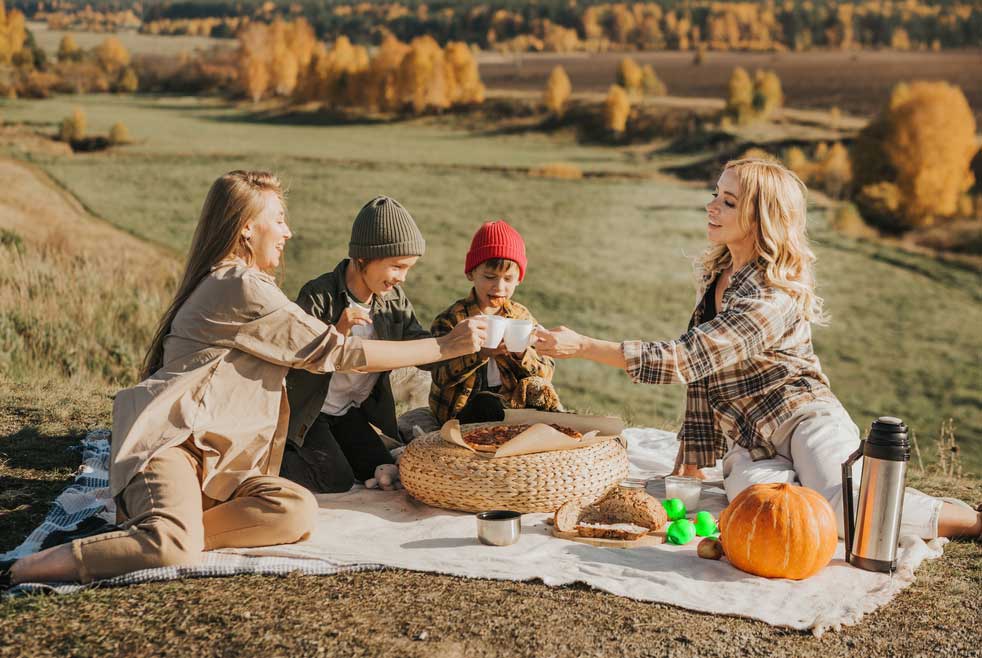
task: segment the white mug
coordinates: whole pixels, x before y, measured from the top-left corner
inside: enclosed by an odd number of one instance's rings
[[[509,323],[509,319],[502,316],[494,315],[485,315],[483,316],[487,323],[487,331],[485,341],[483,346],[487,348],[494,349],[498,347],[502,341]]]
[[[520,353],[525,351],[529,346],[531,342],[532,332],[534,328],[532,321],[519,319],[510,319],[504,335],[504,341],[509,352],[516,353]]]

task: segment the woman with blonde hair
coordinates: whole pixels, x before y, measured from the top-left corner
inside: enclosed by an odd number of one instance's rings
[[[302,487],[278,476],[290,414],[283,382],[290,367],[316,372],[373,372],[433,362],[476,352],[484,341],[484,323],[470,321],[444,337],[390,343],[349,336],[344,320],[331,327],[306,313],[281,292],[272,275],[280,262],[284,246],[290,236],[280,182],[267,172],[232,171],[216,180],[206,196],[178,292],[162,319],[146,357],[140,384],[119,392],[114,402],[110,484],[121,529],[50,548],[15,562],[5,574],[9,583],[36,581],[94,581],[145,568],[198,563],[204,550],[292,543],[306,538],[313,528],[317,506],[312,494]]]
[[[558,358],[580,357],[625,369],[635,383],[686,385],[686,402],[675,473],[702,478],[701,469],[723,459],[724,487],[730,500],[750,485],[764,483],[797,483],[822,493],[835,509],[842,535],[841,465],[860,443],[859,431],[832,392],[811,344],[811,323],[825,322],[821,299],[815,293],[812,253],[806,235],[806,188],[799,178],[778,163],[755,159],[732,161],[725,166],[707,210],[707,233],[710,245],[698,262],[701,282],[697,304],[686,333],[676,340],[610,342],[581,335],[565,327],[537,331],[537,351]],[[910,490],[904,500],[902,532],[925,537],[982,535],[982,515],[959,501],[946,502]]]

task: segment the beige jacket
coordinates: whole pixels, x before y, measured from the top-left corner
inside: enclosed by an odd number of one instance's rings
[[[210,498],[223,502],[247,478],[258,475],[278,475],[290,413],[283,381],[290,367],[321,373],[363,369],[367,360],[361,339],[343,337],[334,328],[309,315],[282,293],[271,276],[246,267],[242,260],[220,262],[198,286],[177,313],[164,344],[163,366],[146,380],[117,394],[114,405],[110,483],[113,496],[119,494],[156,454],[191,438],[202,454],[202,491]]]

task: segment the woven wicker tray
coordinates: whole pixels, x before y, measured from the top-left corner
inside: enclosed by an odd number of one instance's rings
[[[412,496],[431,506],[473,512],[497,509],[504,509],[522,512],[553,512],[567,500],[580,499],[594,500],[628,475],[628,462],[626,450],[618,441],[612,440],[579,449],[547,452],[492,459],[444,441],[436,431],[413,440],[404,451],[399,464],[402,483]],[[464,432],[480,427],[500,423],[486,423],[461,426]]]

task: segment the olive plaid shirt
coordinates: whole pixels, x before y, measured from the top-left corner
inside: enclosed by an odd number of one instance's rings
[[[466,405],[478,382],[478,371],[488,363],[488,359],[476,353],[437,363],[426,367],[432,373],[432,384],[429,398],[430,408],[441,423],[456,416]],[[519,387],[519,380],[535,376],[551,381],[554,373],[554,362],[551,358],[538,355],[533,347],[529,347],[520,359],[510,353],[495,357],[501,376],[501,388],[499,392],[507,404],[514,404],[513,395]],[[436,337],[450,333],[457,324],[466,318],[483,314],[473,288],[468,297],[457,301],[436,317],[432,324],[431,334]],[[501,315],[509,318],[535,320],[526,307],[508,299],[502,308]]]
[[[719,272],[704,275],[697,305],[686,333],[676,340],[654,342],[628,341],[621,344],[629,375],[635,383],[664,384],[681,383],[687,385],[685,415],[679,436],[684,463],[702,467],[711,466],[726,452],[728,438],[748,450],[755,461],[772,457],[777,453],[770,439],[774,431],[802,405],[817,400],[835,401],[812,345],[810,323],[804,319],[790,295],[765,283],[762,261],[749,263],[733,275],[717,316],[702,324],[706,289]]]

